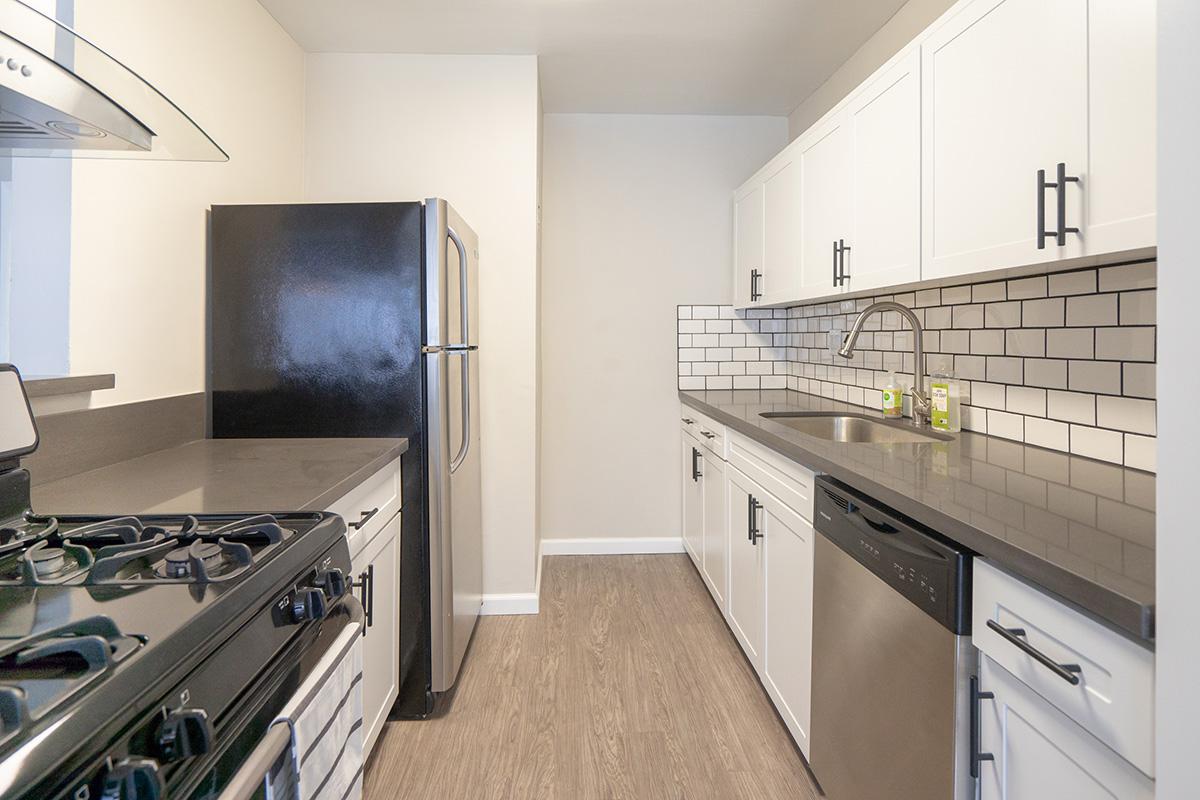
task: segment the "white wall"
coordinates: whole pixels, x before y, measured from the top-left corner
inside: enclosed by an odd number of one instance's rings
[[[957,0],[909,0],[834,73],[788,116],[789,139],[794,139],[802,133],[927,27]]]
[[[1200,183],[1200,106],[1195,102],[1200,93],[1200,6],[1192,0],[1158,0],[1158,27],[1158,348],[1157,613],[1156,693],[1157,791],[1158,800],[1179,800],[1196,797],[1195,724],[1200,715],[1200,683],[1195,679],[1200,658],[1200,594],[1196,580],[1196,565],[1200,563],[1200,538],[1196,534],[1196,449],[1200,434],[1195,398],[1200,395],[1200,377],[1195,364],[1195,306],[1200,287],[1195,267],[1200,247],[1200,231],[1194,222],[1200,209],[1195,187]]]
[[[446,197],[480,237],[481,402],[485,593],[492,595],[529,593],[536,579],[537,230],[538,86],[536,56],[445,56],[350,54],[310,54],[307,59],[306,196],[311,201],[415,200],[433,196]]]
[[[679,303],[724,303],[731,297],[732,231],[732,191],[786,143],[786,120],[779,117],[577,115],[548,114],[544,123],[542,318],[542,526],[545,539],[679,536],[678,469],[678,403],[676,387],[675,306]]]
[[[206,209],[216,203],[298,200],[301,196],[303,53],[255,0],[110,0],[76,4],[75,26],[152,83],[196,120],[230,154],[230,162],[207,164],[87,160],[73,162],[70,312],[70,366],[72,373],[116,372],[117,389],[96,393],[90,403],[101,406],[204,390]]]

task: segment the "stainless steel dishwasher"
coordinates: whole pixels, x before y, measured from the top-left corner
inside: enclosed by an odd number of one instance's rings
[[[959,800],[974,797],[976,781],[970,775],[970,681],[977,663],[969,637],[971,552],[830,478],[817,479],[814,589],[811,768],[830,800]]]

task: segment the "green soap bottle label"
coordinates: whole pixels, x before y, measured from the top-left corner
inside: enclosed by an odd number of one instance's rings
[[[949,383],[931,383],[931,423],[932,427],[945,430],[949,428]]]

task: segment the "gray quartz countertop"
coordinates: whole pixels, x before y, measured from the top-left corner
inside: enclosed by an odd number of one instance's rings
[[[214,439],[194,441],[33,487],[33,509],[40,514],[70,514],[224,513],[322,510],[408,449],[407,438],[336,438],[332,439]]]
[[[759,415],[763,412],[796,411],[838,411],[874,414],[856,406],[790,390],[679,391],[683,403],[820,473],[828,474],[969,548],[1004,569],[1056,595],[1145,646],[1153,645],[1155,598],[1155,475],[976,433],[955,434],[953,441],[910,444],[841,443],[815,438]]]

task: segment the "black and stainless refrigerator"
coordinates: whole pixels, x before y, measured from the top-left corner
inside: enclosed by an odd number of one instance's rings
[[[482,590],[479,388],[478,240],[474,232],[443,199],[420,202],[213,206],[211,211],[207,365],[210,432],[214,438],[295,437],[407,437],[411,444],[403,459],[400,579],[400,689],[392,717],[424,717],[446,708],[480,610]]]

